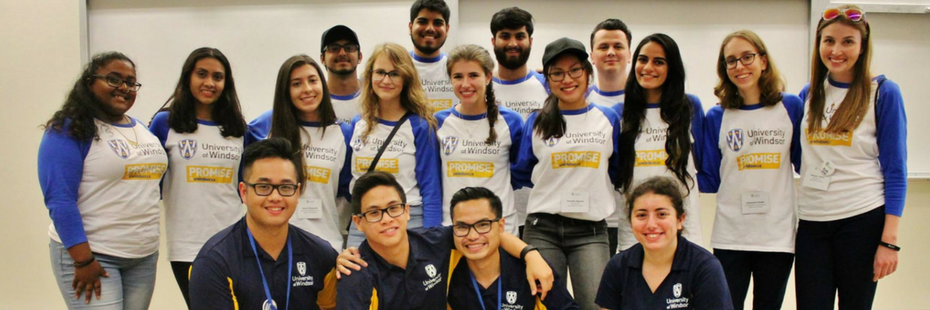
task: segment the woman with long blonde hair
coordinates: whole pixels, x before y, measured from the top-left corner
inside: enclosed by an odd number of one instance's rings
[[[805,100],[805,115],[801,124],[806,134],[801,139],[802,155],[798,201],[799,221],[796,244],[796,281],[798,309],[832,309],[838,292],[840,309],[871,309],[878,280],[896,271],[899,247],[897,243],[898,227],[904,207],[907,183],[906,117],[899,86],[882,75],[873,76],[870,70],[872,38],[869,24],[864,11],[852,4],[825,10],[817,26],[815,46],[812,53],[811,80],[799,96]]]
[[[384,144],[383,152],[375,165],[375,170],[388,172],[395,176],[404,189],[410,208],[410,228],[440,226],[442,219],[442,192],[436,129],[437,123],[428,106],[427,96],[420,83],[419,77],[408,52],[397,43],[385,43],[375,47],[366,63],[360,100],[361,113],[352,120],[353,130],[350,145],[353,151],[351,160],[353,181],[367,172]],[[358,246],[365,237],[353,226],[349,234],[348,246]],[[398,127],[389,143],[384,143],[396,126]]]

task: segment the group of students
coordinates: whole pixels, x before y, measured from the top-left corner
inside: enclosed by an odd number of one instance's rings
[[[465,44],[441,54],[451,12],[442,0],[417,0],[411,8],[409,28],[414,51],[389,42],[375,47],[357,76],[362,54],[356,33],[341,24],[322,33],[320,63],[303,54],[286,59],[279,71],[271,110],[247,124],[242,115],[229,60],[216,48],[198,48],[185,60],[177,88],[148,126],[126,115],[140,87],[132,60],[116,51],[93,56],[60,109],[48,122],[39,151],[39,178],[50,217],[50,255],[59,288],[70,308],[146,309],[153,293],[159,236],[159,199],[164,201],[169,260],[187,304],[194,309],[380,308],[469,309],[539,304],[556,309],[650,309],[654,308],[741,309],[752,278],[754,309],[780,309],[791,269],[795,266],[798,309],[832,309],[837,291],[841,309],[870,309],[878,280],[894,272],[897,264],[897,233],[906,190],[906,118],[898,84],[870,73],[872,38],[865,12],[852,5],[825,10],[817,27],[810,82],[798,96],[785,92],[784,81],[761,38],[745,29],[723,39],[717,61],[717,104],[705,114],[698,97],[685,93],[685,70],[676,41],[661,32],[644,37],[633,51],[630,29],[616,18],[603,21],[591,33],[591,54],[580,41],[562,37],[545,46],[541,73],[527,69],[533,31],[532,14],[516,7],[500,10],[490,20],[495,59],[479,45]],[[702,248],[698,192],[717,193],[717,212],[711,240],[712,254]],[[794,172],[801,174],[800,187],[794,185]],[[572,295],[564,286],[571,275]]]

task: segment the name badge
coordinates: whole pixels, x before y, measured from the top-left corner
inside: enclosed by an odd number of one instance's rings
[[[819,167],[815,170],[811,172],[806,176],[802,182],[802,186],[817,189],[825,192],[828,188],[835,170],[835,164],[830,161],[826,161]]]
[[[299,203],[298,210],[298,219],[319,219],[323,217],[322,206],[322,199],[309,198],[311,199],[305,199]]]
[[[589,193],[585,191],[576,191],[574,192],[563,192],[561,196],[561,212],[566,213],[585,213],[589,212]]]
[[[757,191],[742,193],[742,214],[763,214],[769,212],[770,208],[770,202],[768,193],[764,192]]]

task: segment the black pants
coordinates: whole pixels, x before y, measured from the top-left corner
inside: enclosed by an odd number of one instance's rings
[[[718,259],[723,267],[735,310],[743,310],[751,277],[753,284],[753,310],[776,310],[781,309],[795,254],[780,252],[766,252],[714,249],[714,254]]]
[[[171,261],[170,264],[174,275],[189,310],[190,307],[189,283],[189,274],[192,263],[191,262],[187,262]]]
[[[616,227],[607,227],[608,234],[609,252],[609,257],[613,257],[617,253],[618,243],[618,237],[619,229]]]
[[[824,309],[834,309],[834,303],[837,293],[839,301],[839,310],[858,309],[871,309],[878,283],[872,281],[874,270],[874,259],[884,227],[884,205],[866,213],[849,218],[826,222],[800,221],[796,241],[796,270],[797,310]]]

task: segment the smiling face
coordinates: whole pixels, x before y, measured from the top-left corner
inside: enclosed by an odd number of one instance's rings
[[[99,104],[102,115],[97,115],[102,119],[112,122],[122,121],[125,113],[133,106],[136,96],[136,92],[131,90],[125,83],[115,87],[109,86],[106,81],[106,76],[116,76],[131,84],[136,83],[136,72],[134,67],[131,63],[121,60],[113,60],[108,63],[97,70],[96,75],[103,77],[93,77],[90,86],[91,90]]]
[[[226,78],[226,71],[222,63],[216,59],[207,57],[199,60],[195,63],[194,69],[190,77],[190,89],[193,96],[200,105],[209,105],[215,102],[222,94],[224,89]]]
[[[561,72],[563,77],[562,81],[548,81],[551,92],[563,103],[574,105],[584,105],[585,95],[588,85],[589,73],[585,72],[576,78],[571,77],[571,72],[576,72],[579,68],[584,72],[584,66],[580,59],[574,54],[567,53],[559,56],[548,69],[547,75],[551,77],[555,73]]]
[[[839,22],[835,22],[821,29],[821,35],[819,43],[819,52],[822,61],[829,71],[829,75],[833,80],[844,83],[850,83],[853,79],[855,65],[862,51],[862,33],[854,27]]]
[[[666,196],[653,193],[647,193],[634,200],[630,218],[633,233],[638,242],[641,244],[646,252],[655,251],[663,251],[674,250],[677,246],[677,242],[678,232],[683,229],[684,216],[679,217],[670,198]]]
[[[454,239],[456,248],[469,260],[481,260],[493,255],[498,252],[501,235],[504,231],[504,220],[497,222],[492,222],[490,231],[480,235],[474,228],[470,228],[467,235],[464,237],[455,236]],[[453,225],[474,225],[480,221],[493,220],[497,217],[492,209],[489,200],[484,198],[464,201],[459,202],[452,211]]]
[[[413,44],[416,50],[426,56],[434,56],[444,44],[449,27],[440,12],[434,11],[427,9],[422,9],[414,20],[408,24],[408,26]]]
[[[747,92],[751,90],[757,90],[759,87],[758,83],[763,71],[767,69],[767,57],[761,54],[754,45],[745,39],[737,37],[733,37],[724,47],[723,52],[724,59],[728,61],[736,60],[736,67],[731,69],[727,69],[727,74],[731,82],[742,92]],[[748,65],[744,65],[740,59],[754,54],[752,63]]]
[[[620,30],[611,30],[601,29],[596,32],[594,36],[592,51],[591,56],[592,63],[596,68],[599,74],[622,74],[626,72],[631,60],[631,52],[628,45],[629,41],[624,32]]]
[[[526,30],[526,26],[523,26],[519,29],[502,29],[496,33],[492,40],[495,56],[500,66],[508,69],[515,70],[525,66],[531,51],[532,39]]]
[[[312,66],[308,64],[304,64],[292,70],[289,82],[291,101],[300,113],[299,118],[306,121],[314,121],[318,120],[318,112],[323,96],[323,87],[319,72]]]
[[[372,80],[371,84],[374,91],[381,101],[388,101],[399,100],[404,84],[402,77],[392,78],[388,73],[379,80],[376,72],[390,73],[398,70],[387,55],[379,55],[373,64],[372,71],[369,75]]]
[[[652,93],[657,92],[661,95],[661,90],[668,76],[668,68],[666,56],[664,49],[661,45],[655,42],[648,42],[640,48],[640,53],[636,59],[635,72],[638,83],[645,89],[647,93]]]
[[[409,211],[409,206],[405,206],[405,213],[395,218],[390,216],[387,212],[383,212],[381,220],[373,223],[369,222],[361,215],[353,215],[353,220],[356,224],[359,230],[365,234],[368,241],[374,248],[386,248],[396,246],[406,241],[406,234],[407,224],[410,218]],[[360,213],[363,214],[369,211],[376,210],[382,210],[390,206],[403,203],[403,201],[395,188],[388,186],[377,186],[364,193],[360,201]]]
[[[268,229],[277,229],[288,224],[289,220],[295,211],[298,204],[300,191],[298,187],[297,193],[289,197],[281,196],[277,189],[272,191],[270,195],[266,196],[257,195],[254,188],[241,182],[239,182],[239,193],[248,210],[247,219],[250,226],[256,225]],[[291,161],[283,158],[270,157],[256,160],[248,168],[245,182],[252,183],[266,183],[275,185],[284,184],[298,184],[296,168]]]
[[[453,87],[453,91],[460,101],[461,104],[470,106],[486,104],[485,99],[485,93],[487,85],[491,82],[491,75],[485,72],[480,64],[476,61],[460,61],[453,64],[451,71],[451,80]]]
[[[349,75],[355,73],[357,67],[362,58],[361,51],[348,52],[343,48],[336,53],[333,53],[327,50],[324,51],[322,58],[323,58],[323,62],[327,70],[333,74],[340,75]],[[351,44],[356,44],[344,39],[343,39],[335,41],[333,45],[339,45],[343,46]]]

